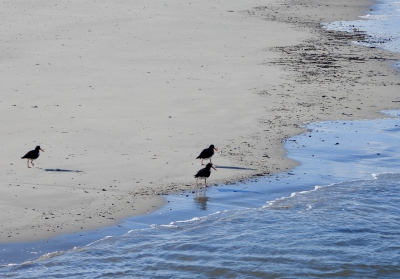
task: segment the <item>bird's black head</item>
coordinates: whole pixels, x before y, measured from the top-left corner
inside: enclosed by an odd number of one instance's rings
[[[207,169],[211,169],[211,168],[215,170],[217,170],[213,165],[212,163],[208,163],[206,166]]]
[[[41,149],[40,146],[36,146],[35,150],[37,151]]]
[[[218,153],[218,149],[214,147],[216,146],[212,145],[214,144],[210,145],[209,149],[212,150],[216,150]]]

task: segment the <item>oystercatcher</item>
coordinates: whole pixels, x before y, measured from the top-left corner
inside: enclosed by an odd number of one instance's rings
[[[196,159],[201,159],[201,165],[205,165],[203,163],[203,159],[210,159],[210,162],[212,165],[211,158],[214,154],[214,150],[216,150],[218,153],[218,149],[214,147],[214,145],[213,144],[209,146],[209,148],[203,150],[200,154]]]
[[[39,157],[40,153],[39,151],[43,151],[43,152],[45,151],[41,149],[40,146],[36,146],[36,148],[35,149],[30,151],[24,155],[21,159],[27,159],[27,167],[30,168],[29,163],[29,159],[31,162],[32,166],[34,166],[33,161]]]
[[[200,169],[194,176],[196,179],[196,190],[198,187],[198,179],[204,179],[205,181],[205,187],[207,187],[206,183],[206,179],[210,176],[211,172],[211,168],[212,168],[217,171],[217,170],[213,165],[212,163],[208,163],[205,168]]]

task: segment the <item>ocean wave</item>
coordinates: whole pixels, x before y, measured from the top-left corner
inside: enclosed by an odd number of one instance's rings
[[[284,210],[303,207],[310,211],[314,206],[309,201],[322,201],[330,198],[334,193],[337,197],[343,189],[356,185],[361,186],[368,183],[379,179],[383,181],[390,180],[400,180],[400,173],[394,172],[385,172],[381,173],[371,173],[371,179],[358,179],[339,182],[321,186],[319,185],[315,186],[313,190],[300,191],[291,193],[290,196],[277,198],[277,199],[267,202],[267,204],[261,208],[278,210],[282,209]],[[311,194],[317,194],[311,198],[310,196]]]

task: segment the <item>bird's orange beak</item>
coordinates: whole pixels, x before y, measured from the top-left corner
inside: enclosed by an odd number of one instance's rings
[[[214,148],[218,153],[218,149],[214,147]]]
[[[40,148],[41,151],[44,152],[46,152],[44,150]]]
[[[213,166],[211,166],[213,169],[217,171],[217,169]]]

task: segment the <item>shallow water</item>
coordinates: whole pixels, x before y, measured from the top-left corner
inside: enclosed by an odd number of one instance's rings
[[[400,52],[400,1],[396,0],[383,0],[372,6],[368,14],[360,17],[360,20],[350,21],[341,21],[323,24],[325,27],[332,30],[336,30],[352,32],[366,32],[368,38],[364,41],[358,41],[357,44],[370,47],[375,47],[384,49],[395,52]]]
[[[374,179],[340,183],[310,191],[295,194],[290,197],[274,201],[263,207],[222,212],[184,222],[177,222],[167,225],[160,225],[147,229],[134,230],[124,236],[110,237],[84,248],[26,265],[9,268],[9,272],[15,272],[15,278],[26,278],[31,271],[33,278],[90,278],[113,277],[150,278],[259,278],[303,277],[324,278],[328,277],[355,278],[397,278],[400,274],[400,239],[398,234],[400,227],[399,196],[400,186],[399,182],[400,174],[383,174]]]

